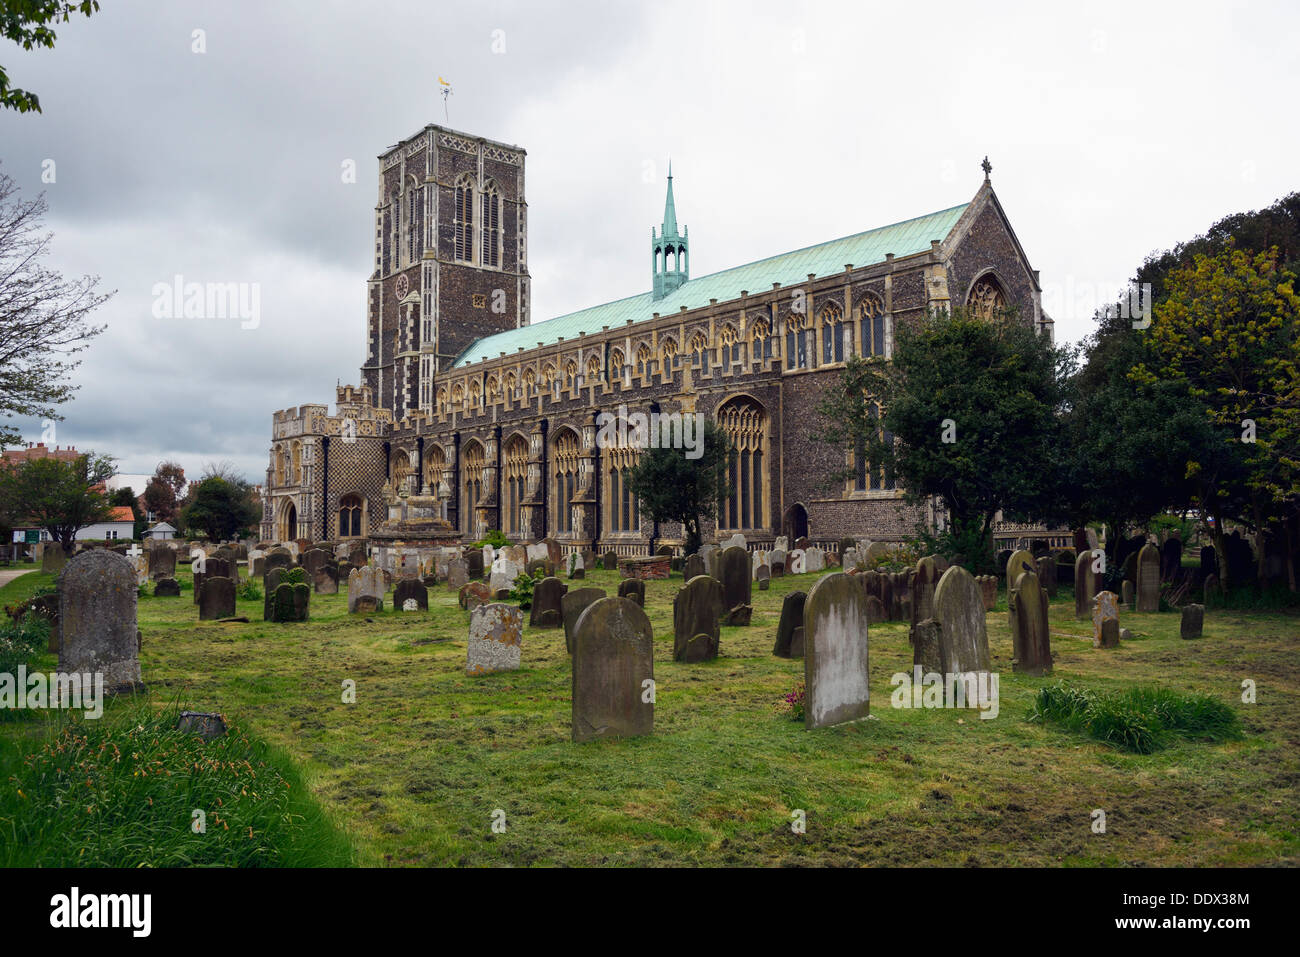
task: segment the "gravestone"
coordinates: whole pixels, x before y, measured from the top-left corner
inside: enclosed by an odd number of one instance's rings
[[[562,627],[563,619],[561,602],[569,587],[557,577],[546,577],[534,587],[529,620],[530,627],[549,628]]]
[[[276,567],[266,572],[263,579],[264,621],[273,621],[273,616],[275,590],[287,574],[287,569]]]
[[[873,624],[889,621],[888,611],[880,598],[874,595],[867,595],[865,599],[868,623]]]
[[[939,647],[940,673],[961,675],[990,672],[991,668],[983,598],[979,585],[966,569],[958,565],[949,567],[943,574],[933,594],[933,618],[940,625]]]
[[[165,578],[174,580],[176,564],[176,554],[172,549],[163,547],[153,547],[148,552],[148,569],[149,575],[153,580],[158,581]]]
[[[1129,628],[1121,627],[1119,630],[1119,639],[1120,643],[1132,641],[1132,634]]]
[[[586,587],[568,591],[561,599],[561,611],[566,643],[566,648],[572,655],[574,646],[574,631],[578,620],[582,613],[591,605],[598,601],[607,597],[606,593],[603,589],[592,587]]]
[[[66,562],[57,580],[59,629],[58,666],[59,673],[102,673],[105,691],[114,694],[143,688],[138,658],[140,641],[137,620],[138,588],[134,569],[128,559],[103,549],[85,552]],[[56,544],[46,552],[61,551]]]
[[[1123,606],[1132,610],[1134,606],[1135,592],[1133,581],[1125,580],[1121,584],[1121,599]]]
[[[299,564],[306,570],[309,580],[313,579],[319,570],[334,560],[331,552],[321,548],[313,547],[303,552]]]
[[[571,580],[585,578],[585,570],[586,566],[583,556],[578,553],[572,553],[567,560],[568,575]]]
[[[386,592],[386,585],[382,570],[376,567],[368,566],[355,569],[350,573],[348,581],[348,612],[353,613],[359,611],[357,604],[360,598],[369,596],[377,600],[378,607],[382,607],[383,596]]]
[[[1204,606],[1200,604],[1188,604],[1182,608],[1180,627],[1180,638],[1185,639],[1197,639],[1203,636]]]
[[[209,578],[222,577],[235,581],[235,577],[232,571],[230,560],[214,557],[209,557],[202,563],[203,571],[193,573],[194,595],[193,599],[195,604],[199,604],[202,582]]]
[[[274,568],[288,568],[293,566],[295,562],[293,554],[289,549],[277,546],[268,551],[264,557],[263,566],[267,571]]]
[[[377,613],[383,609],[383,599],[370,594],[362,594],[356,599],[355,606],[352,613],[363,615],[367,615]]]
[[[1120,635],[1118,596],[1107,590],[1102,590],[1094,597],[1093,620],[1093,648],[1110,648],[1119,646]]]
[[[562,545],[554,538],[549,536],[541,541],[546,546],[546,556],[553,568],[559,568],[564,557]]]
[[[803,625],[806,593],[799,591],[788,593],[783,600],[773,653],[776,657],[791,658],[802,657],[802,647],[796,655],[793,645],[795,629],[802,629]]]
[[[935,674],[942,675],[946,674],[943,661],[942,630],[938,621],[932,618],[928,618],[916,623],[913,629],[913,655],[914,667],[920,667],[923,675]]]
[[[1057,597],[1058,585],[1055,559],[1051,554],[1040,556],[1037,560],[1037,569],[1040,580],[1047,591],[1049,598]]]
[[[1098,589],[1099,575],[1093,570],[1094,556],[1090,551],[1083,551],[1076,558],[1074,573],[1075,620],[1088,620],[1091,615],[1092,602]]]
[[[860,586],[845,573],[831,573],[818,580],[808,594],[804,607],[805,725],[810,729],[838,724],[863,718],[869,714],[868,627],[865,596]]]
[[[463,557],[455,557],[448,562],[446,568],[446,585],[449,590],[457,591],[469,581],[468,567]]]
[[[458,594],[458,601],[461,608],[471,611],[480,605],[490,602],[493,597],[489,586],[485,583],[476,581],[467,583],[460,588]]]
[[[749,554],[743,547],[731,545],[723,551],[720,564],[722,569],[721,583],[723,602],[723,613],[729,625],[747,625],[752,614],[750,564]]]
[[[467,652],[466,675],[481,675],[495,672],[516,670],[520,667],[523,624],[523,611],[515,606],[499,603],[491,603],[477,606],[471,614]]]
[[[1021,549],[1013,552],[1008,558],[1004,566],[1004,572],[1008,589],[1012,588],[1020,575],[1026,571],[1038,571],[1037,561],[1029,551]]]
[[[1010,618],[1013,646],[1013,671],[1040,676],[1051,673],[1052,663],[1048,625],[1048,606],[1046,594],[1040,585],[1036,573],[1031,571],[1022,573],[1009,597]]]
[[[983,575],[976,578],[981,590],[982,601],[985,611],[992,611],[996,605],[998,592],[998,580],[996,576],[990,575]]]
[[[494,561],[496,556],[496,550],[493,545],[485,543],[482,547],[481,551],[482,561],[482,567],[485,569],[490,569],[491,565]]]
[[[631,600],[615,597],[599,599],[584,610],[574,629],[572,683],[572,740],[580,742],[606,737],[625,737],[653,734],[654,697],[653,692],[653,630],[645,612]]]
[[[938,573],[932,556],[926,556],[919,560],[909,584],[909,591],[911,606],[909,617],[910,626],[915,626],[919,621],[934,617],[933,598],[938,579]],[[911,630],[909,626],[909,640],[911,637]]]
[[[484,562],[485,558],[484,549],[467,548],[463,554],[467,575],[470,580],[477,580],[483,578],[485,566]]]
[[[312,577],[314,591],[318,594],[337,594],[339,589],[339,578],[340,574],[338,566],[332,562],[322,566]]]
[[[367,563],[368,559],[366,546],[364,542],[353,543],[348,553],[347,560],[355,567],[364,567]]]
[[[200,588],[199,607],[199,620],[211,620],[234,617],[236,608],[234,583],[230,578],[215,576],[205,576]]]
[[[806,572],[811,573],[820,572],[826,569],[826,558],[825,551],[818,547],[810,547],[804,551],[804,567]]]
[[[645,604],[645,585],[644,581],[637,579],[626,579],[620,582],[618,589],[618,596],[632,600],[644,608]]]
[[[525,567],[531,562],[539,560],[543,561],[552,560],[552,553],[546,542],[539,541],[535,543],[524,546],[525,556],[523,563]],[[556,560],[556,567],[560,567],[559,561],[563,559],[561,554]]]
[[[759,566],[756,576],[756,581],[760,591],[769,591],[771,574],[769,566],[765,564]]]
[[[1160,587],[1160,556],[1155,546],[1149,544],[1144,546],[1138,555],[1138,562],[1136,586],[1136,612],[1155,612],[1159,611]]]
[[[307,621],[309,617],[309,605],[312,587],[303,582],[282,581],[276,588],[272,596],[271,614],[269,620],[282,623]],[[358,611],[365,601],[373,600],[368,596],[364,596],[358,604]],[[383,605],[380,603],[374,610]]]
[[[179,582],[174,578],[166,577],[158,580],[155,585],[154,594],[155,597],[180,597],[180,591]]]
[[[605,552],[602,561],[604,570],[617,570],[618,558],[616,551],[610,550]]]
[[[720,546],[711,543],[703,546],[699,553],[704,563],[705,571],[703,573],[720,580],[720,558],[722,550]]]
[[[692,578],[697,577],[706,573],[702,556],[697,552],[686,557],[683,568],[684,578],[688,581]]]
[[[407,611],[407,601],[414,601],[417,609],[421,611],[428,611],[428,590],[420,580],[412,578],[399,580],[394,590],[393,603],[394,610]]]
[[[711,660],[717,657],[720,637],[719,620],[724,611],[723,588],[717,580],[707,576],[699,576],[692,579],[677,592],[673,608],[674,630],[674,660],[689,663]]]
[[[526,563],[516,561],[515,547],[508,547],[498,554],[492,565],[489,581],[490,587],[495,594],[502,590],[508,591],[514,587],[515,581],[524,569]],[[456,562],[452,562],[448,573],[450,582]],[[463,577],[454,587],[464,583]]]
[[[768,563],[773,577],[783,577],[787,568],[788,554],[785,549],[775,548],[768,554]]]

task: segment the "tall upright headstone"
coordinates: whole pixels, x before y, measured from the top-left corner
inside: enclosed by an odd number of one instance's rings
[[[1138,555],[1136,590],[1136,611],[1141,612],[1158,612],[1159,606],[1161,580],[1160,571],[1160,554],[1154,545],[1148,544],[1143,546]]]
[[[965,568],[954,564],[944,573],[935,589],[933,600],[933,618],[939,623],[941,632],[939,644],[939,673],[944,674],[964,674],[989,672],[991,668],[984,606],[980,586]]]
[[[471,613],[467,651],[466,674],[479,675],[518,669],[521,661],[523,611],[512,605],[501,603],[490,603],[476,606]]]
[[[371,598],[375,600],[382,606],[383,598],[386,592],[386,584],[382,569],[375,566],[367,566],[360,568],[356,568],[350,573],[348,583],[348,609],[350,613],[357,612],[359,603],[362,598]]]
[[[534,588],[529,623],[530,627],[551,628],[563,626],[561,602],[569,587],[557,577],[552,576],[543,579]]]
[[[707,576],[696,576],[679,590],[674,600],[674,660],[687,663],[711,660],[718,656],[720,636],[719,620],[723,612],[723,587],[717,580]]]
[[[1119,610],[1119,597],[1109,590],[1104,590],[1097,593],[1094,599],[1093,618],[1093,646],[1099,648],[1118,647],[1120,639]]]
[[[624,598],[601,598],[584,609],[574,628],[572,680],[572,740],[580,742],[606,737],[628,737],[653,733],[654,701],[653,630],[646,614],[636,603]]]
[[[846,573],[832,573],[818,580],[809,593],[804,607],[805,681],[805,724],[810,729],[837,724],[866,717],[869,711],[868,625],[865,594],[860,586]]]
[[[928,556],[918,560],[909,588],[911,602],[910,625],[914,626],[920,621],[934,617],[933,610],[933,597],[938,580],[938,574],[933,557]]]
[[[786,658],[803,658],[803,635],[804,613],[807,595],[801,591],[795,591],[786,595],[783,601],[773,652],[774,656]]]
[[[1090,550],[1080,552],[1075,562],[1074,581],[1075,619],[1088,621],[1091,616],[1092,603],[1098,588],[1099,575],[1093,570],[1094,563],[1097,559]]]
[[[104,549],[96,549],[81,553],[66,564],[57,581],[59,608],[59,671],[63,673],[98,673],[103,675],[104,689],[110,693],[141,689],[143,685],[139,664],[139,633],[137,625],[137,605],[138,589],[135,572],[129,560]],[[51,551],[62,551],[56,546]]]
[[[1039,676],[1049,674],[1052,668],[1048,622],[1048,603],[1045,590],[1040,586],[1036,573],[1031,571],[1022,573],[1009,597],[1013,647],[1013,671]]]
[[[199,620],[213,620],[234,617],[236,608],[235,585],[231,579],[223,577],[206,576],[201,585],[199,603]]]
[[[748,624],[752,613],[751,598],[751,560],[746,549],[738,545],[730,545],[723,551],[721,563],[722,573],[721,581],[723,605],[723,612],[729,624]]]
[[[572,654],[574,645],[574,632],[578,620],[586,608],[607,596],[605,590],[595,587],[586,587],[570,590],[562,596],[560,604],[567,650]]]

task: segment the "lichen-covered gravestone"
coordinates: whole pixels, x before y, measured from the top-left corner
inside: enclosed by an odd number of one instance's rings
[[[357,601],[364,596],[375,598],[381,608],[386,589],[386,585],[382,570],[377,567],[369,566],[355,569],[350,573],[348,583],[348,609],[350,613],[358,612]]]
[[[599,738],[647,735],[653,733],[654,704],[653,631],[650,622],[642,608],[628,599],[614,597],[599,599],[584,610],[574,628],[572,682],[572,738],[575,743]]]
[[[1074,579],[1075,620],[1089,620],[1091,613],[1093,600],[1098,589],[1099,576],[1093,569],[1094,562],[1098,560],[1091,551],[1082,551],[1075,560]]]
[[[283,580],[277,586],[273,594],[270,620],[281,623],[307,621],[309,617],[309,607],[312,588],[303,581]],[[301,572],[301,568],[294,571]]]
[[[394,590],[393,605],[394,609],[403,611],[407,610],[407,602],[412,600],[415,604],[415,610],[428,611],[428,590],[420,580],[412,578],[400,580]]]
[[[486,583],[477,581],[467,583],[461,587],[458,593],[458,603],[462,609],[472,611],[480,605],[490,602],[492,598],[490,587]]]
[[[1099,648],[1108,648],[1117,647],[1120,642],[1119,609],[1118,596],[1108,590],[1102,590],[1094,597],[1093,620],[1093,646]]]
[[[832,573],[818,580],[809,593],[804,607],[805,722],[808,729],[838,724],[866,717],[869,712],[868,624],[865,593],[850,575],[842,573]]]
[[[1058,590],[1058,581],[1056,571],[1057,567],[1055,557],[1049,554],[1037,558],[1037,568],[1040,581],[1047,591],[1049,598],[1056,598]]]
[[[1149,544],[1144,545],[1138,555],[1136,589],[1136,612],[1158,612],[1161,582],[1160,571],[1160,554],[1156,546]]]
[[[985,613],[981,591],[973,576],[960,565],[953,565],[944,572],[935,590],[933,598],[933,617],[940,627],[938,662],[922,662],[919,658],[919,646],[914,662],[942,674],[964,675],[988,673],[991,669]]]
[[[1010,617],[1013,645],[1013,671],[1039,676],[1051,673],[1052,660],[1048,627],[1048,605],[1046,593],[1039,584],[1036,572],[1025,572],[1018,578],[1015,589],[1009,594]]]
[[[59,648],[59,672],[103,674],[103,688],[111,694],[143,688],[139,664],[139,633],[137,625],[137,587],[135,570],[129,560],[104,549],[97,549],[81,553],[65,565],[58,579],[60,643]]]
[[[720,637],[719,619],[723,609],[723,588],[717,580],[707,576],[696,576],[679,590],[674,601],[674,660],[689,663],[711,660],[717,657]]]
[[[516,670],[520,667],[523,624],[523,611],[512,605],[500,603],[488,603],[475,608],[471,615],[467,653],[466,674],[479,675],[502,671]]]
[[[602,589],[594,587],[586,587],[569,591],[561,597],[561,611],[567,649],[571,655],[574,647],[574,631],[578,620],[587,607],[599,600],[607,597],[606,592]]]
[[[1008,590],[1012,588],[1020,575],[1027,571],[1038,571],[1037,561],[1029,551],[1024,549],[1015,550],[1009,557],[1004,568]]]
[[[558,578],[553,576],[545,578],[534,587],[529,622],[530,627],[551,628],[563,626],[561,602],[569,587]]]
[[[234,617],[235,613],[235,584],[231,579],[224,577],[205,576],[200,587],[199,620],[211,620]]]
[[[797,650],[793,644],[796,630],[802,631],[807,593],[797,590],[786,595],[783,601],[773,652],[774,656],[786,658],[798,658],[803,656],[802,645]]]

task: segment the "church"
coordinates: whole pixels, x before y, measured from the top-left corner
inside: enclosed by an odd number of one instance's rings
[[[991,186],[987,159],[983,181],[969,202],[693,278],[689,232],[678,220],[670,168],[662,223],[650,233],[648,289],[637,294],[535,323],[531,317],[524,149],[431,124],[380,155],[373,271],[367,282],[366,346],[358,384],[337,387],[335,406],[308,404],[275,412],[261,528],[264,540],[334,541],[357,538],[416,546],[476,541],[495,528],[517,543],[553,537],[566,549],[641,555],[683,542],[682,528],[646,519],[626,481],[638,451],[596,441],[601,415],[701,413],[727,431],[738,453],[718,516],[703,529],[706,542],[742,533],[752,545],[805,538],[836,551],[843,536],[898,542],[942,521],[941,509],[907,504],[889,476],[809,437],[817,404],[851,355],[890,357],[895,327],[956,302],[986,315],[1008,306],[1049,337],[1053,323],[1042,311],[1040,283]]]

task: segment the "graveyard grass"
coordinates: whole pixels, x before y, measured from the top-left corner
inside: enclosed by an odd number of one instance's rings
[[[1074,620],[1070,588],[1063,587],[1049,614],[1056,671],[1044,679],[1012,674],[1005,596],[987,617],[994,670],[1000,674],[1001,713],[990,721],[973,711],[892,709],[890,676],[912,670],[905,623],[871,626],[871,720],[811,732],[779,713],[779,701],[803,676],[803,662],[771,656],[782,597],[793,589],[809,590],[816,574],[774,579],[768,592],[755,591],[752,626],[722,628],[721,657],[703,665],[672,662],[672,600],[682,578],[647,583],[646,607],[655,631],[656,714],[653,737],[570,743],[570,666],[561,629],[525,629],[521,670],[471,678],[464,674],[469,615],[443,585],[430,589],[429,613],[346,614],[346,593],[313,596],[308,624],[264,624],[261,601],[237,602],[251,623],[198,622],[190,590],[177,599],[141,598],[142,668],[155,710],[174,706],[220,711],[294,762],[299,774],[364,865],[757,865],[1207,866],[1300,863],[1296,794],[1300,784],[1300,670],[1295,653],[1299,619],[1280,613],[1209,611],[1202,640],[1180,640],[1178,614],[1120,614],[1135,638],[1116,649],[1092,649],[1090,622]],[[1129,754],[1055,725],[1027,721],[1038,690],[1059,680],[1104,693],[1155,685],[1220,699],[1240,715],[1244,735],[1224,743],[1178,739],[1152,755]],[[616,572],[589,569],[584,583],[616,592]],[[0,592],[8,604],[43,578],[28,574]],[[1257,685],[1258,704],[1241,703],[1241,682]],[[806,812],[806,834],[792,833],[792,812]],[[1093,833],[1093,809],[1105,810],[1106,833]],[[342,702],[343,681],[356,682],[356,704]],[[18,730],[0,723],[7,753]],[[505,832],[491,829],[497,810],[505,812]],[[105,720],[134,704],[116,701]]]

